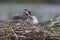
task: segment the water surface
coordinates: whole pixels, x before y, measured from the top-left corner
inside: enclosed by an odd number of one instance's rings
[[[39,4],[35,3],[37,4],[33,3],[35,4],[31,3],[0,3],[0,19],[2,19],[6,20],[12,18],[12,16],[18,15],[22,15],[23,13],[23,9],[27,8],[28,9],[33,13],[31,14],[35,16],[39,19],[37,20],[41,20],[45,21],[52,16],[56,15],[60,15],[60,5],[52,4]]]

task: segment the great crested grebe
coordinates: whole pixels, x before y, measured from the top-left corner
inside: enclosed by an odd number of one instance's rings
[[[29,10],[25,9],[24,8],[23,16],[14,16],[12,20],[10,21],[16,23],[18,24],[16,25],[21,25],[18,23],[24,23],[25,22],[32,25],[37,24],[38,24],[38,21],[36,17],[31,15],[31,12]]]

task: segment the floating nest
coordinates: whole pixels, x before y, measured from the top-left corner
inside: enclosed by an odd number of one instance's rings
[[[55,30],[57,29],[53,28],[49,28],[43,27],[40,25],[30,25],[26,23],[19,25],[14,25],[17,23],[11,23],[11,24],[3,22],[0,22],[0,40],[42,40],[46,39],[47,40],[52,40],[50,39],[55,40],[55,39],[59,40],[60,37],[59,34],[57,34]]]

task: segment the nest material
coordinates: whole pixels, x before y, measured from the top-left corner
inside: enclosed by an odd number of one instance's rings
[[[1,23],[0,22],[1,26],[4,26],[0,28],[0,40],[44,40],[45,38],[48,39],[49,39],[49,38],[54,40],[57,39],[58,39],[58,36],[60,38],[58,35],[60,35],[55,33],[57,32],[53,31],[54,27],[53,29],[51,28],[42,27],[39,25],[30,25],[25,23],[25,24],[20,25],[17,27],[18,26],[15,27],[11,25],[6,25],[5,23]]]

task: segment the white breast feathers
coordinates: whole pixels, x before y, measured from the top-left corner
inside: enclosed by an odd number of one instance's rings
[[[31,24],[31,25],[36,24],[38,24],[38,21],[36,17],[34,16],[30,16],[27,20],[27,22]]]

